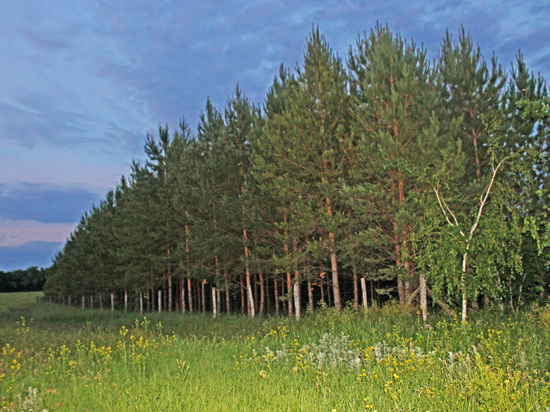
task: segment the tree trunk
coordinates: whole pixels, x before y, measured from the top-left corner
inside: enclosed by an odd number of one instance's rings
[[[368,310],[367,292],[366,287],[366,281],[364,277],[361,277],[360,281],[361,285],[362,296],[363,306],[366,309],[364,310]]]
[[[143,294],[141,291],[139,294],[139,309],[141,315],[143,312]]]
[[[193,313],[193,302],[192,287],[192,283],[191,278],[188,278],[187,280],[188,294],[189,312],[192,313]]]
[[[128,292],[126,288],[124,291],[124,311],[127,312],[128,308]]]
[[[309,305],[309,309],[312,313],[314,310],[314,306],[313,289],[312,284],[310,280],[307,281],[308,297]]]
[[[250,254],[248,247],[245,245],[248,240],[247,230],[243,227],[243,236],[245,243],[244,249],[245,257],[245,272],[246,280],[247,302],[247,312],[249,317],[255,317],[254,298],[252,292],[251,275],[248,261]]]
[[[180,276],[180,303],[181,313],[184,314],[186,313],[185,302],[185,282],[183,276]]]
[[[420,277],[420,305],[422,313],[422,317],[424,325],[428,324],[427,323],[428,316],[427,303],[427,287],[426,280],[424,276],[421,272]]]
[[[253,317],[255,317],[255,311],[253,297],[252,289],[251,285],[247,283],[247,288],[246,286],[248,302],[248,316]],[[249,278],[247,278],[248,282]]]
[[[167,293],[168,303],[167,308],[170,313],[172,311],[173,297],[173,290],[172,279],[172,275],[169,268],[168,278],[167,276],[168,284],[168,295]]]
[[[269,283],[269,278],[267,278],[264,280],[265,284],[265,313],[269,313],[270,312],[270,308],[271,290]]]
[[[204,313],[206,310],[206,300],[205,287],[207,283],[206,279],[204,279],[201,283],[201,311]]]
[[[245,291],[244,280],[243,276],[240,276],[240,281],[241,301],[241,314],[244,314],[247,306],[246,305],[246,296],[247,292]]]
[[[373,306],[374,306],[374,280],[371,279],[370,282],[370,305]]]
[[[326,305],[325,298],[324,284],[324,280],[325,272],[321,272],[320,275],[320,285],[321,301],[323,305]]]
[[[467,259],[468,255],[469,243],[467,245],[466,251],[463,256],[462,272],[461,277],[462,300],[462,314],[461,321],[462,319],[462,324],[466,324],[467,312],[467,301],[465,285],[465,281],[467,266]]]
[[[330,255],[332,275],[333,289],[334,301],[334,305],[337,310],[341,310],[342,308],[341,296],[340,292],[338,270],[336,249],[335,236],[333,233],[329,233],[329,238],[332,246]]]
[[[357,310],[359,306],[359,297],[358,282],[358,278],[357,271],[355,266],[353,266],[353,279],[354,299],[354,308]],[[363,287],[364,280],[361,281],[361,286]]]
[[[294,293],[295,311],[295,315],[297,320],[299,320],[301,316],[301,312],[300,295],[300,289],[298,281],[296,282],[294,286]]]
[[[263,317],[265,313],[265,287],[264,283],[263,274],[261,273],[259,274],[260,290],[260,298],[259,317]]]
[[[293,316],[294,312],[293,303],[293,295],[292,278],[290,272],[287,272],[287,292],[286,296],[287,298],[288,314],[289,316]]]
[[[278,282],[275,274],[274,276],[274,290],[275,308],[275,312],[276,316],[279,316],[280,309],[279,305],[280,305],[279,299],[278,286]]]
[[[81,297],[81,303],[82,309],[85,309],[85,297],[83,294]]]
[[[228,314],[231,313],[231,299],[229,283],[229,274],[228,269],[225,269],[224,274],[225,289],[226,299],[226,311]]]
[[[115,307],[114,300],[114,293],[111,293],[111,311],[114,311],[114,305]]]
[[[216,318],[217,316],[217,301],[216,288],[214,287],[212,287],[212,304],[213,318]]]

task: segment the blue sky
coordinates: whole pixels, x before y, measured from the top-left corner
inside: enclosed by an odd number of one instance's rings
[[[356,1],[352,0],[330,1],[253,1],[47,0],[0,0],[0,167],[0,271],[34,266],[47,267],[85,210],[102,199],[107,190],[115,186],[121,175],[129,173],[131,160],[143,158],[143,144],[147,132],[156,133],[159,123],[168,124],[173,130],[183,115],[194,129],[208,96],[220,110],[238,83],[252,101],[261,103],[281,63],[294,68],[302,59],[305,42],[313,24],[318,25],[334,50],[344,59],[360,34],[370,31],[377,21],[390,26],[391,30],[426,47],[431,57],[435,57],[447,27],[454,35],[462,23],[489,59],[494,51],[504,68],[508,69],[520,48],[531,70],[547,79],[550,74],[550,0],[518,1],[479,0],[475,1]]]

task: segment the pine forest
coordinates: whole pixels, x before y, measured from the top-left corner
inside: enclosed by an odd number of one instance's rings
[[[394,299],[417,308],[425,323],[432,308],[459,312],[464,323],[471,309],[489,306],[513,311],[548,294],[550,281],[550,224],[549,171],[550,99],[545,80],[530,71],[520,53],[506,70],[494,55],[487,59],[465,28],[444,34],[436,59],[430,60],[424,47],[380,25],[358,37],[345,59],[338,56],[316,26],[307,38],[302,61],[294,70],[281,66],[262,103],[251,102],[238,84],[223,108],[216,108],[208,98],[195,132],[183,117],[176,131],[160,125],[158,134],[145,136],[145,162],[133,162],[131,172],[85,213],[50,267],[44,291],[50,300],[84,307],[164,312],[242,313],[252,317],[270,314],[297,318],[324,305],[341,311],[346,305],[367,308]]]

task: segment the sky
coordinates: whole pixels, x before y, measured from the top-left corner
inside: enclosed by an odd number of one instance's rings
[[[376,0],[224,1],[116,0],[0,0],[0,221],[0,271],[48,266],[84,212],[104,198],[106,192],[116,186],[121,176],[129,174],[132,159],[142,160],[146,133],[157,134],[159,123],[175,129],[183,116],[194,130],[208,97],[221,111],[238,83],[251,101],[261,104],[281,64],[293,68],[302,62],[306,40],[314,24],[318,26],[335,52],[344,60],[359,37],[368,32],[379,22],[405,38],[425,47],[432,58],[436,57],[447,28],[456,39],[461,24],[470,33],[488,61],[494,53],[507,71],[520,48],[530,69],[546,79],[550,77],[550,0],[477,0],[473,1],[445,0]]]

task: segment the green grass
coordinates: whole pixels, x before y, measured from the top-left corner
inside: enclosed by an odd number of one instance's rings
[[[284,318],[251,319],[240,316],[222,316],[216,319],[201,314],[153,313],[144,317],[134,313],[88,310],[35,302],[36,294],[0,295],[0,400],[4,410],[95,411],[263,411],[354,411],[367,410],[390,411],[489,411],[546,410],[550,405],[550,308],[531,308],[515,316],[494,311],[474,313],[465,327],[458,321],[437,313],[430,318],[433,329],[424,329],[415,315],[404,312],[396,304],[364,313],[347,309],[340,313],[326,309],[306,316],[300,321]]]

